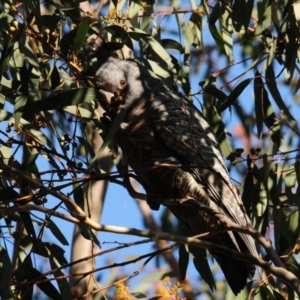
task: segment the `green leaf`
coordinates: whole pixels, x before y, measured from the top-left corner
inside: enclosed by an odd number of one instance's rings
[[[279,148],[281,140],[281,127],[279,122],[276,118],[273,108],[269,100],[268,94],[264,87],[261,76],[257,71],[256,76],[254,81],[255,85],[254,91],[255,95],[255,108],[257,120],[258,136],[260,136],[262,129],[262,120],[268,128],[271,137],[274,145],[272,154],[276,154]]]
[[[131,24],[133,28],[139,28],[140,26],[139,18],[138,16],[140,12],[140,4],[139,2],[131,1],[128,4],[129,7],[128,12],[131,17]]]
[[[106,134],[102,144],[100,148],[96,154],[90,162],[89,168],[90,170],[93,166],[98,160],[107,146],[108,146],[110,142],[113,138],[124,118],[126,114],[126,110],[122,108],[121,107],[120,112],[114,120],[114,121],[111,128],[107,134]]]
[[[40,78],[41,74],[39,70],[40,69],[32,68],[34,67],[30,68],[30,73],[28,83],[28,92],[30,101],[37,101],[39,98],[39,92],[40,94],[39,86]]]
[[[39,278],[39,281],[43,281],[44,279],[44,282],[37,283],[37,286],[51,299],[58,299],[56,300],[62,299],[61,295],[60,294],[51,282],[52,281],[46,281],[47,279],[47,277],[45,276],[35,268],[31,268],[31,272],[33,280],[34,279]]]
[[[28,98],[28,94],[25,94],[20,90],[17,95],[15,99],[14,113],[15,125],[16,126],[18,126],[21,118],[23,114],[23,110],[26,105]]]
[[[32,136],[36,139],[40,141],[44,146],[47,146],[52,150],[56,152],[56,150],[51,141],[42,131],[35,126],[23,119],[21,119],[20,122],[20,124],[22,127],[23,132],[30,136]],[[45,150],[47,149],[46,147]]]
[[[89,16],[85,16],[83,17],[82,17],[78,27],[77,30],[75,39],[74,44],[74,51],[76,54],[80,51],[83,44],[86,39],[86,36],[88,32],[90,24],[91,24],[92,20]]]
[[[220,101],[218,102],[217,107],[218,111],[221,113],[231,105],[235,104],[238,98],[243,91],[249,84],[253,79],[254,78],[248,78],[239,83],[233,90],[228,97],[222,92],[224,95],[221,97],[217,97]],[[213,97],[214,95],[216,97],[216,94],[215,95],[213,93]]]
[[[218,99],[220,101],[217,103],[225,103],[227,98],[227,95],[216,87],[217,86],[212,85],[208,85],[204,87],[204,91],[209,94]]]
[[[259,200],[257,204],[256,205],[256,215],[260,217],[263,216],[267,208],[268,204],[268,196],[267,191],[263,182],[262,184],[261,182],[260,187],[260,191]]]
[[[107,42],[105,45],[105,50],[110,51],[108,52],[113,52],[119,50],[123,48],[125,44],[121,42]]]
[[[140,292],[134,292],[130,294],[135,298],[133,299],[148,300],[148,297],[144,294]]]
[[[163,68],[156,62],[152,60],[148,59],[147,61],[151,68],[153,72],[162,78],[163,78],[167,79],[171,77],[171,75],[169,71]]]
[[[215,25],[210,25],[209,28],[213,38],[214,38],[215,41],[217,45],[221,52],[225,53],[225,48],[224,43],[225,43],[222,37],[218,31]]]
[[[7,111],[8,110],[0,109],[0,121],[5,121],[9,120],[9,117],[10,119],[12,115],[13,114]]]
[[[80,107],[73,105],[64,107],[63,110],[72,114],[76,116],[81,116],[79,117],[84,118],[90,120],[99,120],[100,115],[97,115],[97,111],[95,111],[95,107],[94,107],[88,103],[85,102],[85,107]],[[81,105],[84,106],[84,104]]]
[[[47,248],[49,260],[51,267],[52,270],[54,270],[61,267],[67,263],[67,262],[64,256],[65,253],[64,250],[54,244],[48,243],[44,243],[45,248]],[[63,278],[66,276],[65,275],[61,270],[57,270],[53,272],[54,277],[57,278],[57,283],[62,299],[70,299],[72,298],[71,293],[70,286],[69,286],[67,278]]]
[[[286,187],[294,187],[297,179],[295,169],[291,167],[288,169],[283,170],[285,171],[284,183]]]
[[[204,113],[210,124],[214,132],[220,146],[221,150],[223,156],[232,161],[236,158],[232,158],[232,152],[233,152],[228,140],[227,137],[225,126],[215,106],[205,103],[204,109]]]
[[[204,9],[202,5],[200,5],[197,10],[197,12],[193,12],[191,15],[188,25],[192,34],[193,34],[193,46],[199,48],[201,47],[203,42],[202,29],[202,24],[203,20],[202,13],[204,16]],[[196,6],[195,9],[193,10],[196,10]]]
[[[254,215],[253,218],[253,224],[254,228],[255,228],[264,235],[266,231],[266,227],[267,227],[269,223],[268,204],[268,194],[264,182],[258,182],[254,185],[253,194],[253,210],[252,210]]]
[[[63,36],[60,42],[60,49],[62,53],[66,56],[69,54],[69,50],[75,48],[74,45],[73,47],[77,32],[77,28],[74,29],[64,35]]]
[[[78,224],[78,227],[81,234],[85,239],[93,241],[99,248],[101,248],[101,244],[97,237],[93,232],[91,228],[84,224]]]
[[[13,62],[14,63],[10,63],[14,66],[12,67],[21,68],[24,66],[24,56],[20,51],[19,43],[17,41],[14,45],[14,50],[12,58]],[[22,40],[22,38],[25,36],[22,36],[21,39],[20,44]]]
[[[35,163],[35,162],[39,155],[39,153],[37,153],[31,154],[31,153],[28,147],[24,147],[23,154],[23,162],[20,168],[22,170],[33,173],[38,173],[38,169],[36,164]]]
[[[208,263],[206,251],[206,249],[198,247],[190,246],[189,244],[188,248],[189,250],[193,255],[193,260],[195,267],[204,281],[207,283],[212,291],[216,290],[216,286],[214,278],[210,267]]]
[[[185,41],[188,45],[192,45],[194,41],[194,37],[190,29],[186,24],[184,20],[182,20],[184,19],[180,20],[180,27],[185,39]]]
[[[286,298],[274,289],[273,288],[273,293],[276,300],[285,300]]]
[[[143,8],[144,14],[140,21],[140,26],[142,30],[146,32],[150,32],[151,25],[155,22],[155,19],[153,15],[154,10],[154,6],[153,8],[155,2],[148,1],[147,4],[148,5]],[[153,30],[154,32],[156,28],[154,26]],[[124,2],[126,1],[124,0],[123,0]]]
[[[261,75],[257,72],[256,71],[254,82],[254,86],[255,106],[256,119],[257,127],[257,132],[258,138],[260,138],[262,133],[263,121],[264,117],[263,116],[263,99],[268,96],[267,95],[262,82]]]
[[[145,36],[143,39],[147,42],[152,49],[157,55],[158,57],[162,62],[167,64],[170,69],[173,69],[174,67],[171,57],[166,51],[160,43],[156,41],[153,37],[149,36]]]
[[[225,9],[225,11],[222,16],[222,18],[220,24],[222,37],[224,41],[224,49],[227,56],[230,64],[232,64],[234,60],[233,55],[233,43],[232,32],[233,34],[232,22],[228,9]]]
[[[281,228],[285,226],[285,224],[282,225],[283,215],[283,214],[280,207],[275,205],[272,211],[272,215],[274,224],[274,241],[275,241],[274,245],[277,252],[279,255],[279,247],[281,231]],[[280,253],[282,253],[281,251]]]
[[[251,211],[253,195],[253,188],[254,186],[253,175],[251,171],[248,171],[248,172],[245,179],[242,197],[242,201],[248,215],[251,215]]]
[[[257,288],[258,292],[261,297],[261,299],[275,300],[275,298],[273,294],[273,291],[269,285],[265,286],[266,285],[262,285]]]
[[[176,272],[174,271],[162,271],[151,274],[150,274],[140,279],[141,282],[156,282],[162,280],[166,277],[171,277],[171,278],[176,276]]]
[[[276,52],[277,48],[277,39],[274,37],[271,38],[267,37],[265,37],[267,45],[268,43],[268,48],[265,50],[268,51],[268,54],[264,62],[263,66],[261,70],[261,73],[264,73],[267,68],[271,65],[272,65]]]
[[[2,276],[0,276],[1,287],[0,296],[1,294],[1,299],[11,299],[9,296],[11,293],[10,287],[12,274],[12,267],[10,259],[8,254],[6,250],[0,246],[0,258],[1,272]]]
[[[260,72],[259,74],[257,71],[255,75],[254,86],[255,102],[255,106],[257,125],[258,137],[260,137],[262,130],[263,122],[266,123],[266,117],[265,113],[268,108],[269,98],[268,100],[268,95],[264,87],[263,81],[262,81]]]
[[[220,19],[223,14],[225,10],[225,4],[221,1],[217,1],[214,6],[209,16],[209,25],[214,25],[218,19]]]
[[[78,139],[80,144],[83,145],[86,152],[87,153],[89,154],[92,159],[95,155],[95,153],[93,148],[89,142],[88,142],[87,138],[82,138],[84,137],[77,136],[77,140]]]
[[[112,34],[112,39],[114,40],[116,39],[122,42],[128,47],[131,49],[133,49],[133,44],[130,38],[131,36],[133,39],[133,36],[129,35],[129,34],[125,29],[120,26],[114,25],[110,25],[112,26],[108,26],[102,29],[101,28],[101,32],[105,33],[109,32],[108,33]]]
[[[247,32],[250,21],[254,3],[254,0],[241,0],[237,1],[234,1],[232,8],[232,12],[231,17],[233,22],[234,30],[243,34]]]
[[[62,299],[72,299],[73,297],[68,280],[64,277],[67,275],[60,270],[56,270],[53,274],[57,280],[57,285],[60,291],[60,292]],[[52,257],[50,257],[50,262],[52,270],[53,269],[56,269],[54,268],[59,266],[55,264],[54,263]]]
[[[55,237],[64,245],[69,245],[68,241],[67,240],[64,235],[55,223],[50,217],[48,220],[47,218],[47,226]]]
[[[21,52],[25,55],[26,59],[30,65],[38,69],[39,67],[38,59],[37,59],[36,55],[31,47],[29,46],[30,40],[29,36],[23,34],[20,40],[20,46]]]
[[[8,186],[9,187],[5,187],[4,185],[0,187],[0,199],[10,199],[12,201],[18,198],[19,196],[20,198],[20,194],[16,192],[13,188]]]
[[[263,0],[258,0],[257,3],[258,20],[257,25],[255,29],[255,35],[258,36],[262,34],[264,32],[270,29],[271,21],[271,7],[270,2]]]
[[[189,254],[187,250],[186,249],[187,246],[183,244],[180,244],[179,251],[179,263],[178,261],[179,267],[179,271],[181,280],[184,280],[186,277],[186,273],[189,261]]]
[[[299,213],[296,209],[291,213],[292,212],[286,210],[281,213],[280,228],[280,235],[279,246],[280,254],[282,255],[290,252],[290,249],[293,249],[297,242],[299,226]]]
[[[81,88],[77,89],[74,89],[59,93],[59,94],[31,103],[17,110],[24,112],[31,112],[32,114],[37,113],[41,111],[60,109],[66,106],[73,105],[77,105],[85,102],[89,102],[101,97],[98,91],[92,88]]]
[[[300,278],[300,268],[298,263],[293,255],[289,255],[287,260],[286,263],[287,270],[288,270],[295,274],[297,278]]]
[[[23,211],[25,212],[19,212],[19,213],[21,217],[25,227],[28,234],[29,235],[35,240],[36,238],[36,234],[33,226],[33,222],[30,216],[30,214],[31,213]]]
[[[56,66],[55,65],[55,61],[53,60],[52,70],[50,72],[51,83],[51,87],[53,90],[59,86],[61,84],[60,79],[59,73]],[[49,74],[48,75],[49,77]]]
[[[84,210],[84,194],[82,186],[77,183],[74,183],[73,186],[73,191],[75,203],[83,210]]]
[[[135,28],[134,27],[134,31],[128,32],[129,37],[137,41],[138,41],[147,37],[151,36],[151,35],[142,31],[138,30]]]
[[[218,109],[221,113],[222,112],[231,105],[235,103],[235,102],[243,91],[249,84],[253,79],[254,78],[248,78],[239,83],[233,90],[230,94],[225,101],[218,103]]]
[[[265,75],[266,73],[266,84],[273,98],[280,109],[281,110],[282,110],[284,114],[293,120],[295,120],[290,111],[285,104],[282,98],[278,88],[278,84],[276,81],[276,79],[274,71],[272,64],[267,68]]]
[[[25,249],[31,249],[31,252],[33,249],[34,239],[30,236],[26,234],[17,232],[13,232],[12,236],[19,241],[20,245],[21,246]]]
[[[21,31],[18,31],[8,43],[4,45],[1,52],[0,65],[0,78],[1,78],[5,71],[7,67],[8,63],[10,59],[13,54],[14,46],[15,42],[20,39],[21,35]]]
[[[181,53],[183,53],[184,50],[181,44],[175,40],[171,39],[162,39],[160,42],[162,46],[166,49],[175,49],[179,51]]]
[[[61,266],[67,264],[68,262],[65,257],[65,250],[57,245],[52,243],[47,242],[43,242],[40,246],[44,248],[44,252],[46,253],[46,257],[50,257],[55,258],[56,264],[58,264],[58,266]]]

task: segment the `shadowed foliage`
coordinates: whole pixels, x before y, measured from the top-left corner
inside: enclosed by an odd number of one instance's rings
[[[238,257],[221,255],[190,244],[159,244],[155,234],[169,233],[165,240],[183,241],[172,236],[189,236],[224,229],[217,218],[206,222],[207,214],[188,201],[182,206],[169,204],[170,199],[202,199],[209,209],[217,210],[241,225],[248,225],[238,204],[240,197],[255,230],[270,240],[285,269],[300,279],[299,254],[299,117],[299,3],[292,1],[193,1],[188,2],[144,1],[5,1],[0,0],[0,227],[0,286],[2,299],[39,299],[44,296],[53,299],[91,298],[100,299],[158,299],[162,297],[197,299],[198,295],[213,299],[234,298],[227,279],[235,294],[245,285],[251,258],[238,262]],[[160,211],[153,216],[146,207],[139,206],[145,225],[151,232],[146,235],[128,228],[130,235],[147,236],[147,240],[100,246],[97,230],[127,233],[119,228],[98,227],[92,212],[97,199],[89,199],[95,182],[110,182],[112,189],[119,185],[126,188],[130,195]],[[292,299],[296,296],[291,279],[274,275],[265,267],[248,282],[238,297],[268,299]],[[222,233],[206,237],[206,241],[255,255],[251,240],[245,232]],[[90,255],[74,262],[69,259],[70,243],[63,226],[71,226],[70,222],[78,225],[78,233],[91,246]],[[104,79],[99,81],[104,72],[96,72],[111,55],[124,67],[125,82],[132,89],[121,94],[113,88],[115,77],[110,65]],[[135,258],[121,257],[116,265],[95,258],[108,253],[118,253],[129,246]],[[131,104],[141,100],[140,115],[120,109],[120,104]],[[74,274],[68,269],[85,261],[91,263],[91,269]],[[141,243],[153,243],[146,254],[132,247]],[[265,253],[266,246],[260,241],[260,257],[267,262],[270,258]],[[141,279],[147,272],[147,264],[157,258],[148,279]],[[70,277],[81,288],[74,292],[68,281]],[[141,285],[137,288],[128,287],[133,276]],[[213,256],[222,267],[227,281],[220,274]],[[102,137],[102,146],[95,147],[95,135]],[[230,273],[228,265],[235,266],[243,271]],[[131,264],[138,261],[143,263],[133,271]],[[188,267],[189,261],[193,261],[198,273]],[[109,155],[112,159],[107,164],[100,163]],[[134,180],[140,181],[147,195],[139,187]],[[134,62],[119,62],[129,56]],[[179,249],[179,267],[174,264]],[[121,152],[117,145],[121,146],[126,159],[121,159]],[[160,162],[168,163],[168,168],[160,167]],[[188,278],[179,285],[180,276]],[[178,222],[169,209],[183,222]],[[133,170],[127,168],[126,158]],[[157,160],[159,168],[152,168]],[[116,168],[111,170],[112,160]]]

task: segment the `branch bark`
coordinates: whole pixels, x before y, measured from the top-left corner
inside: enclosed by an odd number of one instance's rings
[[[11,214],[22,211],[34,211],[34,210],[46,213],[76,224],[82,223],[97,231],[111,232],[112,233],[130,235],[148,238],[154,240],[161,240],[172,241],[180,243],[187,244],[207,249],[212,251],[221,253],[229,256],[233,256],[237,259],[242,260],[261,267],[291,286],[298,295],[300,295],[300,280],[295,275],[284,268],[284,267],[273,265],[257,257],[230,249],[220,245],[215,244],[202,240],[197,237],[185,237],[163,233],[159,233],[151,231],[107,225],[101,225],[87,217],[82,211],[78,213],[78,217],[71,216],[36,205],[27,204],[22,206],[0,209],[0,214],[6,215],[7,214]],[[261,243],[265,238],[258,233],[255,229],[251,229],[236,225],[231,227],[230,222],[228,231],[235,231],[249,234]],[[262,246],[267,245],[269,249],[273,247],[268,242],[264,242]],[[276,253],[274,249],[272,250]]]

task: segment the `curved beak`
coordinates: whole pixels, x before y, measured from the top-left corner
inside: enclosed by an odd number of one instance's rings
[[[100,98],[99,100],[100,104],[105,111],[107,111],[110,106],[112,102],[112,98],[114,95],[114,94],[104,90],[100,89],[98,90],[100,94]]]

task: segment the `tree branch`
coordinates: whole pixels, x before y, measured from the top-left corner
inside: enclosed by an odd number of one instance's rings
[[[7,214],[11,214],[22,211],[31,211],[35,210],[56,216],[67,221],[77,224],[84,224],[97,231],[109,232],[119,234],[132,235],[147,238],[154,240],[166,240],[196,246],[227,255],[256,265],[268,271],[292,287],[299,296],[300,294],[300,280],[292,273],[287,270],[283,267],[274,266],[263,260],[257,257],[230,249],[220,245],[215,244],[202,240],[200,240],[196,237],[185,237],[164,233],[160,233],[144,230],[140,230],[133,228],[128,228],[116,226],[98,224],[87,217],[84,213],[78,218],[60,213],[54,210],[50,210],[44,207],[28,204],[22,206],[0,209],[0,214],[6,215]],[[253,229],[246,228],[238,225],[236,225],[229,229],[233,230],[248,234],[254,237],[259,237],[259,241],[267,240]],[[273,247],[267,243],[268,246],[266,250]]]

